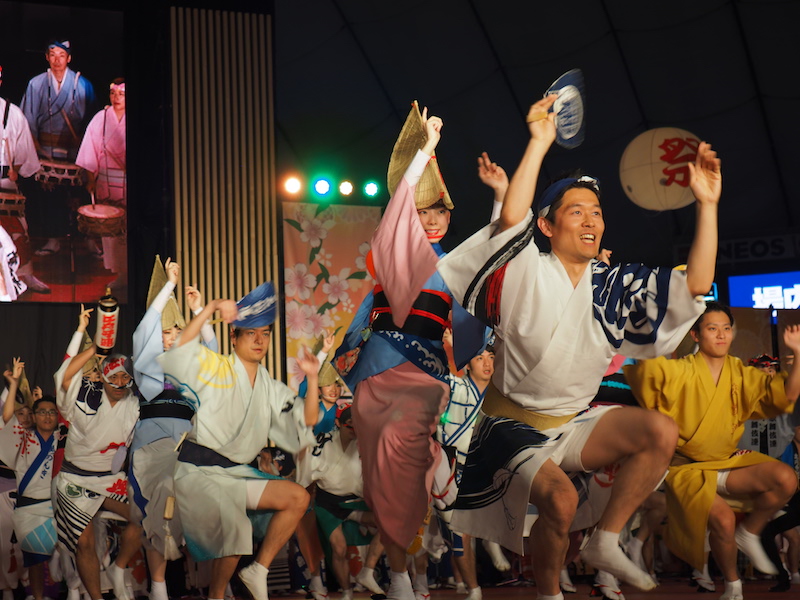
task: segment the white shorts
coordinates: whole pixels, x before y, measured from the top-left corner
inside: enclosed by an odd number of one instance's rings
[[[248,479],[246,483],[247,494],[246,507],[249,510],[257,510],[260,499],[266,486],[269,482],[269,480],[259,479]]]

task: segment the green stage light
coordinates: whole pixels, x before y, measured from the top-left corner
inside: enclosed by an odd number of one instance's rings
[[[366,183],[364,187],[364,193],[369,197],[374,197],[378,194],[379,190],[378,183],[371,181]]]

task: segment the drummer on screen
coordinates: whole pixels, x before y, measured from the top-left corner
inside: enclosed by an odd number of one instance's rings
[[[125,83],[124,78],[117,78],[109,85],[110,105],[105,107],[93,117],[87,128],[75,162],[84,169],[88,178],[87,189],[94,197],[96,202],[109,204],[126,209],[126,154]],[[117,292],[126,285],[127,263],[126,240],[125,235],[114,237],[102,237],[104,267],[114,273],[117,277],[111,286]]]
[[[3,200],[2,196],[9,198],[19,197],[17,182],[34,175],[39,169],[40,165],[32,136],[26,119],[20,108],[0,96],[0,204]],[[0,242],[5,291],[0,283],[0,300],[13,300],[27,288],[39,293],[50,293],[49,287],[34,275],[29,261],[28,234],[27,222],[22,213],[16,216],[6,213],[0,220]],[[0,88],[2,85],[2,66],[0,66]]]
[[[88,117],[91,113],[95,98],[92,85],[85,77],[69,68],[72,57],[72,49],[69,40],[54,40],[48,44],[45,54],[49,67],[46,71],[30,80],[21,103],[21,108],[29,124],[41,162],[57,167],[74,164]],[[60,250],[60,238],[69,234],[70,212],[69,200],[74,197],[74,190],[68,185],[36,185],[24,187],[23,192],[27,198],[27,214],[32,236],[45,238],[45,244],[35,252],[40,256],[52,255]]]

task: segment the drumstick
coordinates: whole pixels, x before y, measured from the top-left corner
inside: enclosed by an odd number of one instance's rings
[[[95,195],[93,190],[90,194],[92,206],[95,206]]]

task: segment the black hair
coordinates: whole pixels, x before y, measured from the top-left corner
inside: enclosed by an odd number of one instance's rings
[[[40,405],[45,402],[49,402],[57,406],[56,398],[50,395],[45,395],[34,402],[32,406],[32,411],[35,412]]]
[[[691,330],[698,334],[704,317],[708,312],[721,312],[727,315],[730,321],[731,326],[733,326],[735,321],[731,311],[728,306],[715,301],[706,301],[706,309],[702,315],[695,322],[692,327]]]

